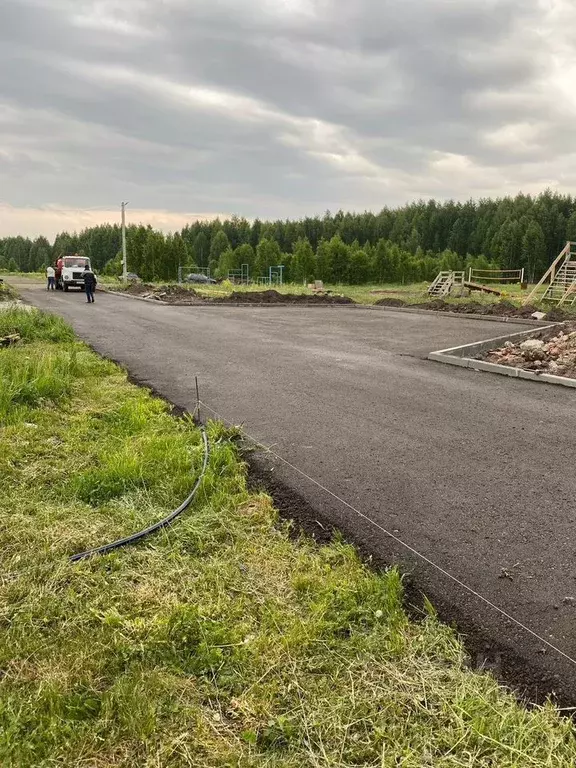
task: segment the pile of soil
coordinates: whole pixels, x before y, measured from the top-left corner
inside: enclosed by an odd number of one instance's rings
[[[389,297],[391,298],[384,298],[377,301],[374,305],[380,306],[397,307],[401,307],[410,306],[404,300],[397,298]]]
[[[537,308],[531,305],[521,306],[517,306],[510,302],[505,300],[488,304],[472,301],[464,303],[452,304],[441,299],[416,305],[421,308],[465,314],[476,314],[485,316],[508,317],[530,318]]]
[[[244,292],[234,291],[229,295],[212,299],[213,303],[237,303],[258,304],[262,303],[271,304],[277,303],[304,304],[354,304],[353,300],[346,296],[327,294],[304,295],[296,294],[284,294],[272,289],[268,290]]]
[[[442,312],[450,312],[458,314],[474,314],[487,316],[506,317],[531,318],[532,314],[539,309],[533,305],[517,306],[506,300],[487,304],[474,301],[462,303],[450,303],[442,299],[437,299],[420,303],[409,303],[397,298],[383,298],[376,302],[377,306],[407,307]],[[562,322],[571,316],[561,309],[555,308],[547,312],[546,319],[551,321]]]
[[[191,288],[186,288],[180,285],[169,284],[169,285],[161,286],[155,289],[153,295],[149,298],[156,298],[168,303],[191,304],[189,305],[204,303],[204,298]]]
[[[328,294],[316,295],[282,294],[275,290],[251,291],[247,292],[233,291],[230,295],[213,297],[203,296],[193,289],[174,284],[159,286],[154,286],[143,283],[132,283],[128,286],[121,289],[124,293],[145,298],[159,300],[171,304],[179,304],[194,305],[210,303],[261,304],[289,303],[306,305],[315,304],[333,305],[338,304],[354,304],[353,300],[345,296]]]
[[[122,289],[123,292],[133,296],[158,300],[168,303],[188,304],[192,305],[202,303],[204,303],[204,299],[193,289],[174,284],[159,286],[155,286],[143,283],[137,283],[135,282]]]
[[[118,291],[129,294],[129,295],[140,296],[151,293],[155,290],[154,286],[139,282],[132,282],[125,287],[118,288],[115,286],[111,287],[111,290]]]
[[[576,323],[564,323],[560,331],[557,327],[535,335],[516,344],[508,340],[501,348],[489,351],[482,358],[488,362],[544,373],[573,378],[576,378]]]

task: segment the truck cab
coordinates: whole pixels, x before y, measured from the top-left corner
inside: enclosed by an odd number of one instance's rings
[[[60,284],[64,291],[68,291],[70,287],[84,288],[84,282],[83,275],[86,264],[90,269],[90,259],[83,256],[73,255],[75,256],[65,256],[62,260],[62,265],[61,274],[59,278]]]

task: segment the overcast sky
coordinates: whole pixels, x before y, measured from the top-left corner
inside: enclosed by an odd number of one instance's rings
[[[0,0],[0,234],[48,234],[115,218],[120,200],[130,200],[130,216],[170,230],[196,215],[235,213],[249,217],[297,217],[332,209],[376,209],[422,197],[457,198],[557,189],[576,192],[576,58],[575,54],[576,4],[573,0],[121,0]]]

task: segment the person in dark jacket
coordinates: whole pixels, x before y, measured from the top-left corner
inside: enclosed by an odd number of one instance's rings
[[[87,298],[87,303],[94,303],[94,294],[97,284],[97,280],[95,275],[87,264],[84,269],[83,277],[86,296]]]

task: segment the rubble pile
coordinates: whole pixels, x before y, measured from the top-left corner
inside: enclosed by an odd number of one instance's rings
[[[542,373],[576,378],[576,335],[575,324],[572,323],[548,333],[549,338],[530,338],[516,344],[510,341],[506,342],[502,348],[488,352],[484,358],[488,362],[515,367]]]
[[[108,290],[117,290],[135,296],[142,298],[160,301],[167,303],[190,304],[199,304],[204,303],[203,297],[197,293],[194,289],[175,284],[169,284],[161,286],[156,286],[140,282],[131,282],[128,286],[112,287]]]

